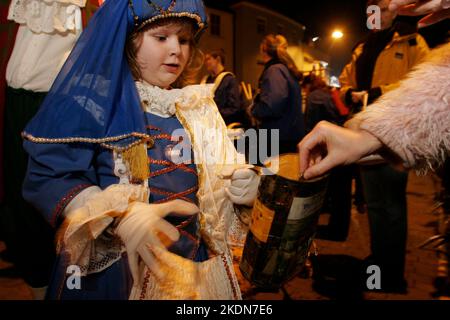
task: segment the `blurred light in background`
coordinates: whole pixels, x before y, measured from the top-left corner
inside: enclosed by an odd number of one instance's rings
[[[332,37],[334,39],[339,39],[343,37],[343,33],[339,30],[335,30],[334,32],[333,30]]]

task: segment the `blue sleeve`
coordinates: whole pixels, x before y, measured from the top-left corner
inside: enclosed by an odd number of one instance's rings
[[[94,157],[95,151],[93,146],[82,145],[52,144],[40,144],[24,141],[24,147],[29,155],[29,160],[28,167],[23,186],[23,195],[24,199],[33,205],[53,227],[57,227],[61,222],[61,214],[69,202],[79,193],[86,188],[93,185],[98,185],[94,165]]]
[[[260,119],[267,118],[277,118],[282,117],[285,106],[288,105],[289,91],[288,82],[280,67],[276,66],[271,66],[265,71],[261,82],[260,93],[255,100],[252,112],[253,116]]]

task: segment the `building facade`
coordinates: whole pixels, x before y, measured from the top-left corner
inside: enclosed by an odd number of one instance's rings
[[[234,72],[235,59],[234,46],[234,32],[235,27],[234,20],[234,14],[232,11],[228,11],[207,7],[206,9],[208,17],[208,27],[201,39],[199,45],[200,49],[205,53],[211,50],[224,49],[226,56],[225,67],[226,69]]]
[[[303,38],[306,27],[300,23],[268,8],[246,1],[242,1],[232,6],[231,10],[215,8],[211,6],[207,7],[208,21],[209,26],[200,43],[200,48],[205,52],[212,49],[224,49],[227,57],[225,67],[236,74],[239,80],[251,84],[252,88],[258,88],[258,81],[263,69],[260,59],[259,47],[264,36],[271,33],[284,35],[288,41],[289,45],[288,51],[301,71],[308,72],[315,70],[322,70],[326,57],[303,44]]]

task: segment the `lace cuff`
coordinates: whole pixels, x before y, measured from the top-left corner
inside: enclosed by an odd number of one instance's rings
[[[82,191],[69,202],[66,206],[63,212],[63,216],[66,218],[70,217],[70,214],[72,214],[85,205],[88,200],[89,200],[98,193],[102,191],[101,190],[98,186],[92,186],[88,187]]]
[[[89,274],[102,271],[120,259],[123,250],[121,241],[110,232],[107,232],[113,223],[115,218],[122,216],[126,211],[130,203],[134,201],[140,201],[147,202],[148,198],[146,186],[136,185],[115,184],[100,192],[92,190],[88,196],[85,203],[80,207],[76,202],[72,207],[72,211],[65,210],[66,218],[58,232],[57,239],[57,251],[67,259],[69,265],[76,265],[80,267],[82,276]]]
[[[87,0],[13,0],[9,8],[8,19],[21,24],[26,24],[33,32],[40,33],[49,33],[58,32],[63,33],[69,31],[78,31],[82,29],[82,25],[81,12],[80,8],[85,6]]]

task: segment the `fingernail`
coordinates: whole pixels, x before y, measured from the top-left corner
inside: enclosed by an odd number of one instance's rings
[[[421,22],[418,23],[418,28],[421,29],[419,28],[423,28],[427,26],[428,26],[428,24]]]

